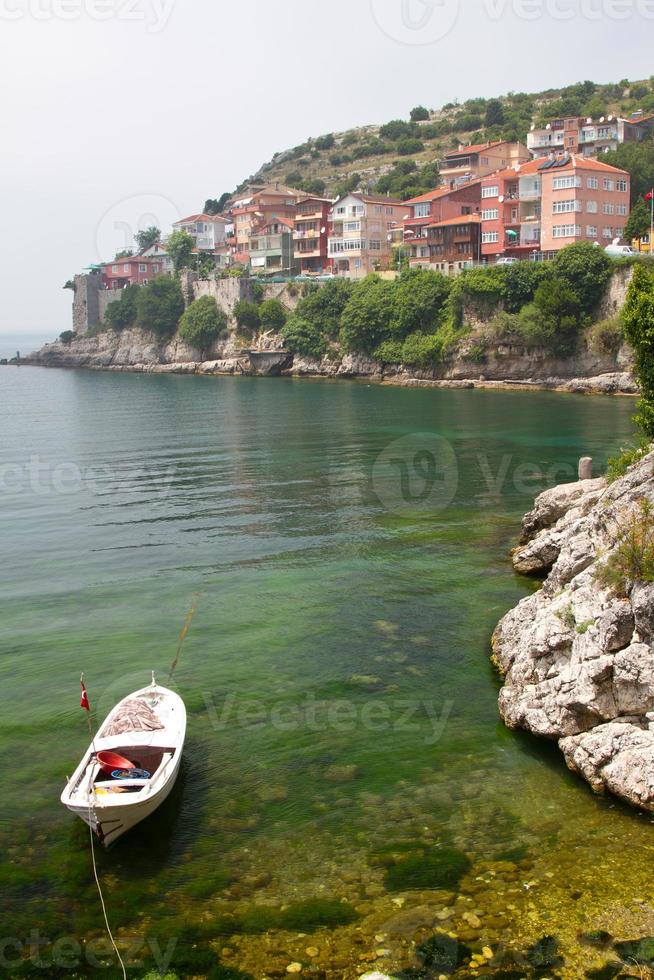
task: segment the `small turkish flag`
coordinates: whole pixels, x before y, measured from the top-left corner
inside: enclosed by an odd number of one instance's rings
[[[80,682],[81,686],[81,690],[80,707],[86,710],[86,711],[90,711],[90,706],[87,691],[84,684],[82,680]]]
[[[645,200],[650,200],[654,199],[654,190],[650,190],[645,196]]]

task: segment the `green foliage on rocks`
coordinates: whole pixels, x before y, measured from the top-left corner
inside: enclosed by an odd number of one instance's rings
[[[645,498],[623,528],[617,547],[598,568],[596,575],[597,581],[605,587],[613,589],[619,596],[627,596],[630,588],[638,582],[654,582],[654,512],[651,502]]]
[[[282,329],[287,319],[287,310],[279,299],[272,298],[262,302],[259,307],[258,312],[262,328],[266,330],[274,330],[278,331]]]
[[[650,266],[636,265],[628,290],[626,303],[622,313],[627,338],[633,347],[635,356],[635,373],[642,395],[635,420],[649,440],[654,438],[654,270]]]
[[[193,262],[193,251],[195,247],[195,243],[193,237],[185,231],[177,230],[171,234],[166,243],[166,250],[173,264],[175,272],[178,273],[183,269],[190,268]]]
[[[553,273],[555,277],[565,280],[578,298],[582,313],[592,315],[596,310],[603,297],[611,277],[613,265],[610,258],[605,251],[589,242],[582,242],[565,247],[559,252],[553,262]]]
[[[139,293],[140,287],[134,284],[126,287],[118,293],[119,298],[109,303],[106,309],[104,319],[105,323],[114,330],[121,330],[132,325],[135,321],[137,316],[137,297]]]
[[[255,333],[260,328],[261,322],[259,311],[258,304],[247,300],[240,300],[235,304],[234,311],[234,316],[239,327],[251,333]]]
[[[218,305],[214,297],[208,296],[202,296],[190,304],[182,316],[179,325],[179,334],[181,338],[191,345],[203,351],[215,340],[226,333],[228,325],[227,315]]]
[[[136,324],[142,329],[153,332],[160,338],[168,338],[174,334],[184,310],[184,301],[181,287],[178,280],[174,277],[162,275],[154,279],[150,282],[138,288],[136,295]]]

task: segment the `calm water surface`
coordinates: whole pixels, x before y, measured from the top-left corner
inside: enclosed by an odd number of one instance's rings
[[[592,454],[599,467],[631,434],[632,401],[538,393],[408,390],[345,383],[166,377],[6,368],[0,371],[2,417],[1,634],[0,906],[4,933],[25,943],[36,923],[46,939],[101,937],[103,924],[91,877],[86,829],[59,805],[58,794],[89,740],[77,696],[82,669],[98,717],[126,693],[149,682],[151,669],[165,683],[181,625],[195,597],[198,609],[173,681],[190,711],[185,764],[177,789],[160,812],[98,859],[112,921],[121,937],[141,937],[135,961],[150,965],[153,946],[177,939],[174,966],[181,975],[208,975],[215,959],[259,977],[285,975],[286,965],[298,961],[309,976],[357,977],[370,968],[396,974],[416,964],[413,945],[441,927],[474,950],[523,948],[546,933],[557,936],[565,962],[558,975],[579,976],[605,955],[578,943],[580,930],[605,927],[640,934],[650,923],[648,876],[654,831],[648,819],[596,798],[566,771],[555,749],[504,729],[497,715],[497,682],[488,661],[490,633],[500,616],[534,586],[512,574],[508,558],[521,517],[539,488],[570,476],[580,454]],[[388,866],[398,854],[437,854],[440,846],[465,855],[471,864],[459,885],[438,892],[418,875],[412,888],[389,881]],[[357,921],[318,930],[299,904],[318,898],[356,909]],[[292,928],[260,913],[276,916],[289,904],[298,912]],[[74,962],[80,974],[99,971],[82,952]]]

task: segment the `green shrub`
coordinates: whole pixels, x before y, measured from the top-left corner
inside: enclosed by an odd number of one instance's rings
[[[434,332],[447,314],[447,302],[452,286],[452,279],[435,271],[415,269],[403,273],[395,283],[393,302],[393,312],[390,328],[393,334],[398,337],[404,337],[416,331]]]
[[[506,311],[510,313],[518,313],[525,305],[533,300],[536,291],[543,281],[552,276],[552,264],[548,262],[532,262],[522,261],[502,268],[504,305]]]
[[[442,352],[442,344],[438,335],[415,332],[405,339],[402,348],[402,362],[416,367],[427,368],[435,365],[441,360]]]
[[[424,145],[421,139],[411,138],[398,141],[396,147],[397,153],[401,156],[409,156],[413,154],[422,152],[424,149]]]
[[[261,324],[259,312],[257,304],[246,300],[238,300],[234,307],[234,316],[239,327],[253,334],[259,330]]]
[[[384,363],[393,363],[397,364],[402,362],[403,358],[403,344],[402,340],[390,339],[381,343],[374,351],[374,358]]]
[[[137,315],[137,298],[140,288],[138,285],[132,284],[119,291],[119,298],[109,303],[105,311],[104,322],[113,329],[117,330],[121,330],[132,325],[136,321]]]
[[[62,332],[59,336],[59,340],[66,345],[70,344],[75,337],[75,332],[71,330],[67,330]]]
[[[287,313],[286,309],[279,299],[271,298],[261,303],[258,309],[261,325],[264,329],[277,331],[281,330],[285,323],[287,318]]]
[[[389,326],[393,311],[394,284],[371,275],[359,282],[351,294],[341,316],[341,340],[346,350],[370,353],[389,335]]]
[[[621,450],[619,456],[609,459],[606,477],[609,483],[614,482],[625,474],[630,467],[641,460],[651,451],[652,447],[651,443],[646,440],[642,440],[637,446],[628,447]]]
[[[327,350],[327,342],[316,323],[303,317],[298,312],[290,316],[282,330],[282,336],[287,347],[302,356],[318,360],[322,359]]]
[[[620,315],[615,316],[595,323],[586,334],[589,348],[596,353],[606,355],[617,355],[624,339],[624,326]]]
[[[612,274],[612,263],[605,251],[589,242],[580,242],[566,247],[559,252],[553,262],[553,270],[557,278],[565,280],[578,298],[582,313],[592,315],[601,301]]]
[[[143,329],[154,333],[161,338],[166,338],[172,336],[184,311],[184,300],[180,284],[176,278],[164,275],[156,278],[147,284],[140,287],[136,297],[136,307],[137,325]]]
[[[627,596],[630,587],[639,582],[654,582],[654,512],[650,500],[642,499],[636,511],[629,519],[619,538],[617,547],[597,569],[596,579],[602,586],[610,588],[620,596]]]
[[[649,439],[654,438],[654,268],[644,265],[637,265],[634,269],[633,276],[629,286],[626,303],[622,313],[626,337],[634,348],[635,360],[635,374],[640,386],[642,397],[638,405],[638,413],[635,420]]]
[[[193,346],[203,351],[215,340],[227,332],[228,322],[226,314],[218,305],[214,297],[210,296],[203,296],[190,304],[182,316],[179,325],[179,334],[181,338]]]

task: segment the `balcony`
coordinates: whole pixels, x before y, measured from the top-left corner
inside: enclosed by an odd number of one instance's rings
[[[320,232],[317,230],[295,230],[293,233],[293,239],[297,241],[298,240],[314,239],[320,237]]]
[[[296,221],[301,222],[313,220],[320,221],[326,221],[322,209],[314,210],[308,211],[304,211],[296,210]]]

